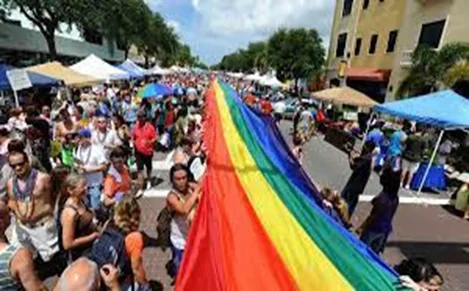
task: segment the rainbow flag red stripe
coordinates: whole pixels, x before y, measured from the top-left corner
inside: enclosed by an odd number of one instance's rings
[[[318,191],[292,155],[271,117],[262,116],[244,104],[235,91],[226,84],[214,81],[206,96],[206,122],[204,139],[209,155],[207,171],[203,183],[203,194],[196,217],[192,225],[181,269],[176,282],[176,290],[373,290],[395,290],[398,279],[396,274],[370,250],[345,229],[328,216],[319,206]]]

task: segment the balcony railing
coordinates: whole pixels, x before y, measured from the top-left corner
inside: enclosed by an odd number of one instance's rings
[[[401,61],[400,63],[402,67],[410,67],[412,64],[412,57],[413,51],[411,50],[405,50],[401,52],[403,53],[402,54]]]

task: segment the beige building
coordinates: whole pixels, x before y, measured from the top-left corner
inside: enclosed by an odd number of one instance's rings
[[[464,41],[469,41],[469,35],[466,14],[469,10],[469,0],[336,0],[336,5],[328,57],[328,79],[332,84],[346,81],[347,85],[355,88],[382,102],[396,98],[395,93],[411,64],[411,53],[420,44],[427,44],[437,49],[449,42]],[[339,71],[341,62],[348,65],[343,79]]]

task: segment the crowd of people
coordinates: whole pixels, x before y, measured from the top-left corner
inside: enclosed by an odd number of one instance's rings
[[[173,278],[177,276],[182,260],[190,227],[202,193],[199,182],[203,174],[206,157],[203,142],[203,108],[205,91],[210,83],[208,75],[173,75],[159,81],[174,89],[174,94],[141,99],[138,93],[145,83],[109,85],[99,88],[85,88],[71,98],[57,100],[54,104],[12,109],[7,123],[0,126],[0,263],[0,290],[47,290],[43,280],[52,276],[58,277],[54,290],[150,290],[150,281],[144,266],[145,236],[139,229],[142,212],[138,199],[157,183],[153,176],[154,152],[173,152],[169,180],[172,186],[166,198],[166,207],[159,213],[157,222],[158,244],[162,247],[170,247],[172,256],[168,271]],[[411,170],[413,165],[400,167],[401,158],[387,159],[380,170],[383,190],[373,201],[373,210],[361,227],[354,229],[350,219],[371,173],[378,138],[374,128],[370,133],[361,153],[353,152],[349,155],[353,173],[341,194],[326,187],[320,192],[324,211],[346,228],[353,229],[376,253],[381,253],[392,228],[392,218],[398,206],[398,192],[404,167]],[[444,281],[434,266],[422,259],[404,261],[395,269],[404,277],[402,282],[417,291],[422,286],[428,290],[436,290]],[[325,118],[322,110],[313,110],[304,104],[296,110],[293,119],[293,153],[301,165],[303,157],[303,146],[316,132],[316,128]],[[278,121],[282,120],[270,99],[276,99],[278,92],[261,97],[254,96],[251,83],[241,84],[233,79],[226,79],[243,97],[244,102],[262,114],[270,115]],[[403,154],[403,159],[411,157]]]
[[[138,92],[146,83],[121,83],[117,85],[82,89],[77,95],[39,108],[35,105],[13,108],[6,124],[0,125],[0,261],[5,263],[0,265],[0,290],[47,290],[43,282],[47,277],[60,276],[54,290],[151,290],[143,263],[144,235],[138,230],[142,211],[137,200],[158,182],[152,176],[154,151],[174,152],[169,178],[173,186],[167,198],[167,210],[170,214],[167,224],[169,229],[168,238],[173,253],[171,275],[176,277],[182,258],[190,223],[195,213],[195,208],[201,194],[198,181],[203,173],[205,160],[202,142],[202,111],[204,91],[209,83],[208,76],[174,75],[159,81],[174,89],[174,94],[141,99]]]

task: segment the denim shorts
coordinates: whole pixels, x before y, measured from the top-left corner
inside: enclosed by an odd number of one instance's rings
[[[184,250],[178,249],[171,245],[172,259],[172,265],[171,276],[176,277],[177,274],[179,270],[180,266],[182,262],[182,258],[183,256]]]

